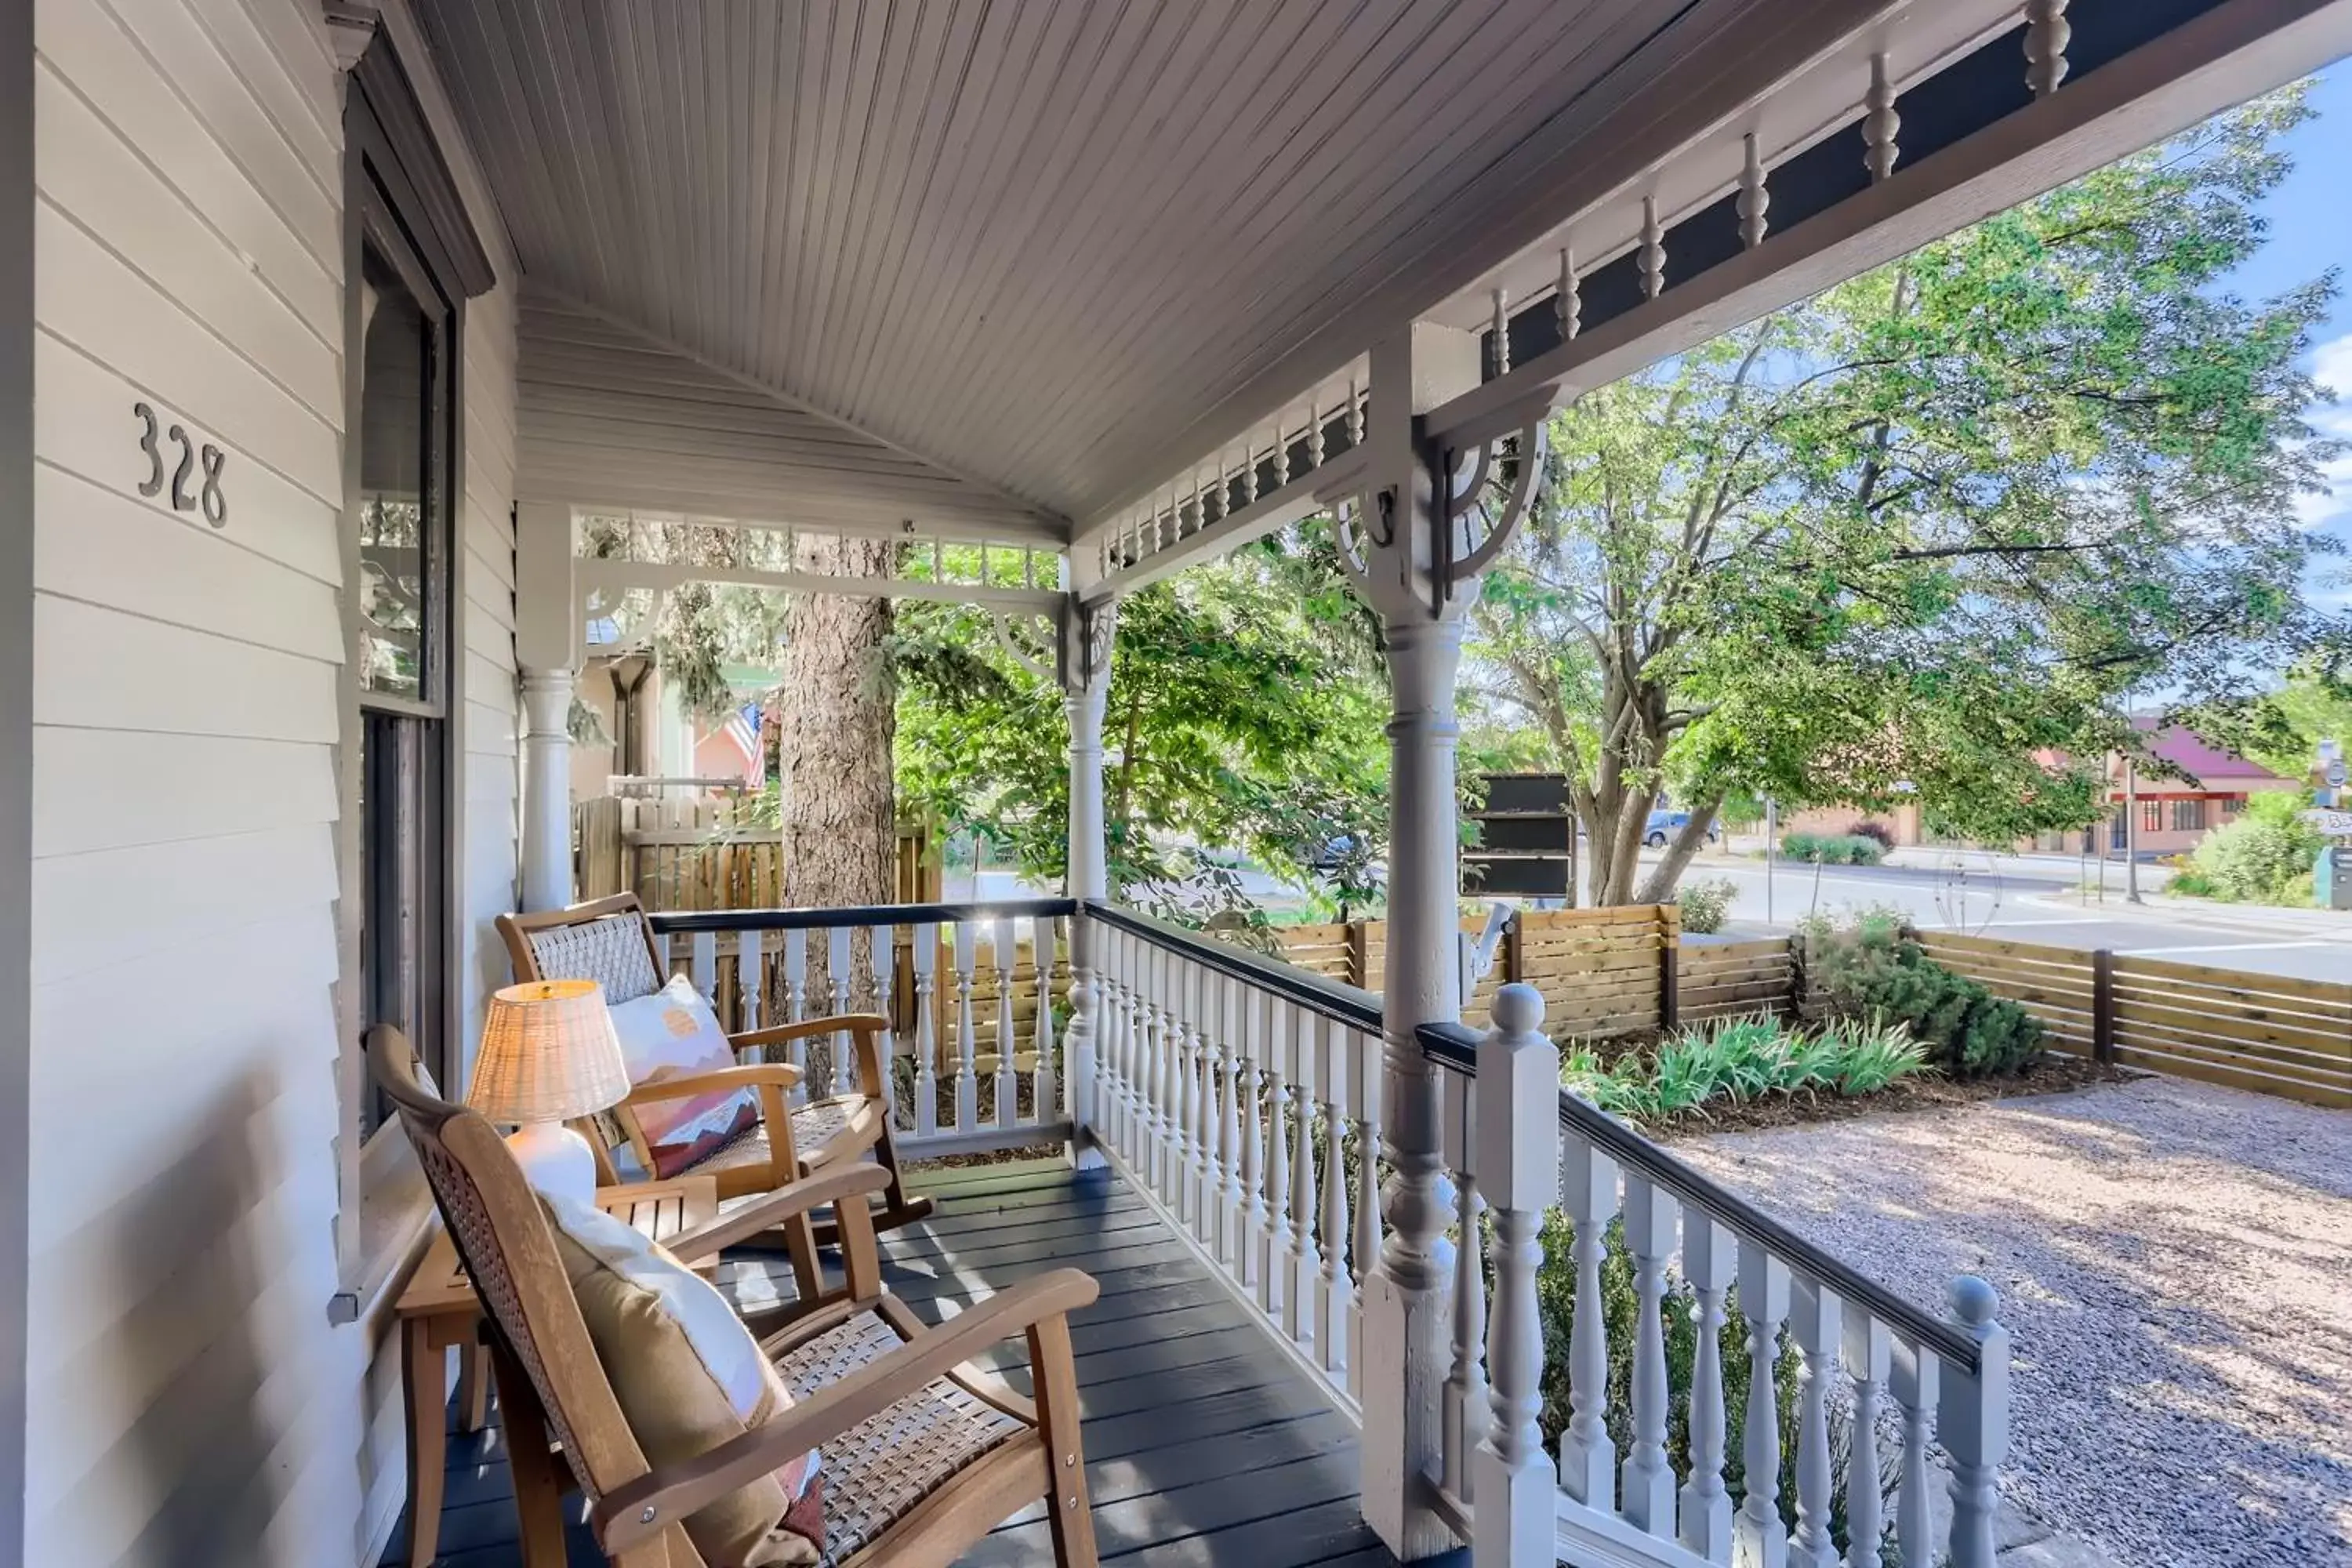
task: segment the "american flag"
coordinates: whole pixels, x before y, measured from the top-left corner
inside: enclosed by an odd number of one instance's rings
[[[757,778],[762,768],[761,731],[764,713],[757,701],[746,704],[729,718],[723,728],[724,734],[736,747],[743,756],[748,775]]]

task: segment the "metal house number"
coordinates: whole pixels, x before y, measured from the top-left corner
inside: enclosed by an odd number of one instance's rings
[[[139,447],[150,465],[149,478],[137,488],[142,497],[153,498],[164,492],[168,482],[170,506],[176,511],[198,511],[215,530],[226,526],[227,504],[220,484],[226,453],[214,444],[196,445],[181,424],[163,425],[153,408],[143,400],[134,404],[134,416],[143,423]],[[176,462],[167,462],[166,446],[176,449]]]

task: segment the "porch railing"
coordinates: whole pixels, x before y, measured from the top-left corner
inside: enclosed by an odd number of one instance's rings
[[[1853,1269],[1599,1110],[1559,1089],[1559,1048],[1542,1033],[1543,1002],[1528,986],[1498,993],[1489,1031],[1438,1024],[1416,1031],[1427,1056],[1446,1069],[1444,1130],[1459,1236],[1485,1233],[1487,1268],[1456,1269],[1453,1363],[1444,1398],[1440,1491],[1484,1567],[1568,1560],[1685,1565],[1727,1563],[1878,1568],[1889,1544],[1905,1568],[1991,1568],[1996,1545],[1997,1472],[2007,1448],[2009,1348],[1990,1285],[1965,1275],[1950,1282],[1948,1320],[1939,1320]],[[1545,1217],[1556,1207],[1569,1235],[1571,1315],[1567,1345],[1547,1340],[1539,1291]],[[1547,1359],[1566,1354],[1569,1414],[1555,1458],[1544,1451],[1538,1426]],[[1693,1298],[1690,1375],[1681,1388],[1668,1375],[1670,1268]],[[1626,1355],[1614,1355],[1603,1286],[1614,1255],[1629,1265],[1636,1304]],[[1780,1510],[1784,1425],[1778,1371],[1790,1353],[1797,1359],[1792,1531]],[[1730,1335],[1748,1377],[1744,1405],[1727,1409],[1724,1329],[1733,1310],[1746,1328]],[[1629,1364],[1630,1441],[1622,1453],[1611,1433],[1612,1367]],[[1948,1524],[1933,1480],[1938,1468],[1948,1472]],[[1680,1455],[1668,1452],[1669,1430],[1678,1424],[1688,1435]],[[1844,1454],[1832,1443],[1833,1409],[1843,1422]],[[1726,1486],[1727,1465],[1737,1462],[1741,1495]]]
[[[740,1029],[854,1011],[873,1012],[893,1020],[882,1041],[894,1129],[902,1155],[917,1158],[1065,1142],[1070,1135],[1056,1008],[1066,984],[1067,924],[1077,905],[1066,898],[985,903],[901,904],[859,908],[667,912],[648,916],[672,973],[687,973],[730,1026]],[[793,1093],[795,1102],[851,1089],[852,1067],[845,1036],[790,1047],[792,1062],[809,1075]]]
[[[1439,1255],[1451,1286],[1452,1345],[1429,1500],[1472,1546],[1476,1568],[1594,1562],[1669,1568],[1729,1563],[1878,1568],[1889,1549],[1906,1568],[1991,1568],[2007,1428],[2009,1351],[1990,1285],[1958,1278],[1942,1320],[1866,1278],[1616,1121],[1563,1091],[1538,994],[1514,984],[1497,993],[1488,1030],[1438,1024],[1416,1031],[1423,1054],[1443,1072],[1444,1161],[1455,1223]],[[1062,1141],[1108,1158],[1343,1412],[1360,1421],[1367,1377],[1402,1375],[1361,1355],[1363,1284],[1381,1248],[1383,1009],[1372,994],[1106,903],[1052,900],[655,915],[671,962],[742,1026],[856,1008],[895,1018],[885,1046],[901,1149],[915,1156]],[[1066,1065],[1055,1013],[1065,978],[1094,988],[1090,1049]],[[1566,1417],[1554,1451],[1541,1434],[1547,1363],[1565,1368]],[[1546,1222],[1567,1239],[1565,1289],[1543,1284]],[[840,1048],[809,1061],[819,1094],[849,1081]],[[1631,1322],[1612,1321],[1610,1297],[1631,1276]],[[1627,1367],[1625,1412],[1612,1420],[1612,1367]],[[1548,1334],[1544,1301],[1566,1299],[1568,1326]],[[1782,1516],[1784,1448],[1789,1449],[1793,1529]],[[1687,1342],[1687,1375],[1671,1373],[1668,1347]],[[1783,1357],[1795,1363],[1795,1395],[1783,1409]],[[1669,1301],[1694,1331],[1669,1329]]]
[[[1417,1031],[1424,1054],[1444,1071],[1445,1159],[1456,1223],[1441,1264],[1453,1281],[1453,1350],[1442,1403],[1441,1471],[1426,1480],[1481,1568],[1586,1561],[1681,1568],[1727,1563],[1877,1568],[1889,1546],[1906,1568],[1990,1568],[2007,1421],[2008,1347],[1990,1286],[1967,1276],[1951,1282],[1949,1320],[1937,1318],[1852,1268],[1616,1121],[1559,1089],[1558,1047],[1542,1034],[1544,1001],[1530,986],[1501,990],[1489,1031],[1442,1025]],[[1381,1247],[1382,1004],[1368,992],[1090,900],[1100,1005],[1093,1134],[1239,1298],[1352,1416],[1362,1410],[1361,1285]],[[1566,1236],[1570,1325],[1554,1343],[1543,1315],[1544,1227],[1553,1215]],[[1565,1366],[1569,1407],[1555,1453],[1540,1427],[1547,1363]],[[1636,1305],[1630,1326],[1611,1324],[1603,1276],[1630,1272]],[[1629,1366],[1629,1441],[1621,1453],[1611,1419],[1612,1366]],[[1792,1428],[1793,1530],[1782,1519],[1783,1426]],[[1687,1292],[1695,1332],[1669,1336],[1667,1301]],[[1687,1382],[1669,1377],[1669,1337],[1691,1341]],[[1729,1355],[1741,1359],[1748,1392],[1736,1408],[1726,1398]],[[1796,1362],[1794,1410],[1782,1409],[1782,1358]]]
[[[1360,1418],[1363,1386],[1360,1284],[1380,1248],[1381,1005],[1371,994],[1118,908],[1089,901],[1100,994],[1095,1135],[1108,1154],[1343,1410]]]

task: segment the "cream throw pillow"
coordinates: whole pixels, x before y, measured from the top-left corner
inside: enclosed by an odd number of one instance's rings
[[[633,1087],[663,1079],[736,1066],[735,1055],[711,1008],[688,976],[680,973],[656,993],[608,1008]],[[736,1128],[746,1115],[756,1114],[754,1096],[748,1090],[732,1090],[653,1102],[632,1110],[649,1145],[682,1147]]]
[[[647,1459],[656,1468],[689,1459],[776,1417],[793,1400],[755,1339],[718,1290],[630,1226],[595,1208],[562,1199],[541,1197],[590,1336],[619,1404]],[[684,1524],[698,1552],[723,1568],[764,1568],[818,1563],[822,1523],[805,1534],[814,1508],[799,1506],[815,1486],[820,1456],[814,1450],[690,1516]]]

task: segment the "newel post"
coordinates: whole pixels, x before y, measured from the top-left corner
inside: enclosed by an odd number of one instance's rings
[[[1451,1285],[1438,1242],[1453,1216],[1444,1194],[1439,1086],[1416,1038],[1421,1025],[1459,1022],[1461,1003],[1454,771],[1457,737],[1454,694],[1465,615],[1478,595],[1481,575],[1518,527],[1539,476],[1546,403],[1528,405],[1523,427],[1483,450],[1443,450],[1425,439],[1415,417],[1479,384],[1479,339],[1471,332],[1417,321],[1374,343],[1361,467],[1352,468],[1348,489],[1330,494],[1339,558],[1357,595],[1381,616],[1391,680],[1388,931],[1384,970],[1381,1142],[1393,1173],[1383,1192],[1384,1239],[1362,1290],[1362,1495],[1366,1519],[1390,1550],[1406,1562],[1439,1553],[1456,1542],[1436,1502],[1444,1457],[1443,1389],[1452,1359]],[[1498,499],[1490,481],[1508,476],[1508,496]]]
[[[1060,616],[1057,664],[1070,733],[1066,883],[1069,893],[1081,906],[1071,924],[1069,1019],[1064,1037],[1064,1092],[1072,1132],[1066,1152],[1078,1169],[1097,1169],[1106,1163],[1096,1142],[1097,1047],[1100,1038],[1100,991],[1097,980],[1099,931],[1086,911],[1086,900],[1108,899],[1108,868],[1103,783],[1103,733],[1116,616],[1116,601],[1090,606],[1072,595]],[[1040,973],[1041,996],[1047,978]]]
[[[1993,1287],[1981,1279],[1961,1275],[1949,1286],[1950,1320],[1979,1344],[1979,1367],[1973,1376],[1956,1365],[1945,1365],[1938,1393],[1937,1433],[1951,1462],[1949,1489],[1954,1503],[1947,1558],[1953,1568],[1994,1568],[1999,1507],[1998,1471],[2008,1449],[2010,1347],[2008,1331],[1994,1317],[1999,1299]]]
[[[525,720],[520,844],[521,910],[538,912],[569,906],[573,889],[571,810],[570,711],[575,687],[574,663],[580,645],[578,602],[572,577],[572,513],[568,506],[529,502],[517,508],[516,587],[516,643]]]
[[[1479,1046],[1472,1148],[1475,1169],[1492,1216],[1493,1300],[1489,1313],[1486,1354],[1491,1420],[1472,1460],[1473,1568],[1505,1568],[1553,1560],[1557,1480],[1538,1428],[1544,1351],[1538,1296],[1542,1215],[1559,1188],[1559,1050],[1542,1032],[1544,1004],[1533,986],[1514,983],[1499,989],[1493,1008],[1493,1027]],[[1464,1237],[1461,1267],[1476,1268],[1475,1237]]]

